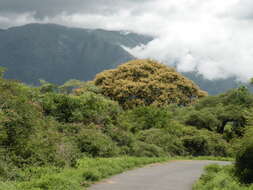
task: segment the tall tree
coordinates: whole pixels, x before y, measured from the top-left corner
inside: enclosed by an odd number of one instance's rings
[[[142,105],[155,105],[160,106],[169,104],[186,105],[194,103],[198,98],[208,95],[203,91],[193,82],[180,74],[173,69],[165,65],[152,60],[137,60],[131,61],[120,66],[115,69],[105,71],[97,75],[95,79],[95,84],[102,89],[102,93],[106,96],[108,96],[114,100],[118,101],[124,108],[131,108],[135,106]]]

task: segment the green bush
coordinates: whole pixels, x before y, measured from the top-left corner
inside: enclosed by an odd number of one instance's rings
[[[120,149],[120,154],[123,155],[131,155],[133,150],[134,145],[135,147],[135,142],[137,141],[136,137],[130,132],[122,129],[118,127],[112,126],[106,128],[105,133],[106,134],[111,137],[111,138],[117,145]]]
[[[190,125],[195,126],[199,128],[206,128],[210,130],[215,131],[221,134],[227,133],[227,127],[231,128],[227,135],[227,139],[230,140],[235,137],[237,138],[243,136],[245,129],[248,125],[247,120],[247,112],[252,108],[253,104],[253,96],[247,88],[242,86],[242,87],[236,89],[232,89],[225,93],[217,96],[211,97],[213,96],[206,97],[202,99],[196,104],[193,107],[192,112],[185,113],[189,116],[186,119],[186,123]]]
[[[231,150],[228,143],[223,139],[221,135],[207,130],[199,130],[192,128],[188,127],[188,129],[186,129],[184,133],[185,133],[184,137],[182,139],[184,147],[185,145],[186,150],[190,155],[197,156],[211,156],[209,155],[216,156],[230,156],[231,154]]]
[[[216,131],[218,126],[220,125],[220,121],[217,119],[216,115],[215,115],[207,109],[203,109],[200,111],[195,111],[188,113],[187,117],[185,121],[185,123],[186,125],[195,126],[199,129],[207,129],[211,131]]]
[[[94,157],[108,157],[117,156],[119,153],[119,149],[116,144],[116,143],[112,141],[112,139],[108,136],[104,134],[100,131],[95,129],[82,129],[79,134],[75,137],[77,145],[81,152]]]
[[[131,110],[125,112],[121,115],[120,119],[123,123],[127,125],[126,127],[122,126],[122,127],[127,129],[134,133],[135,133],[142,130],[147,130],[153,128],[166,128],[172,120],[172,116],[170,112],[165,108],[160,108],[153,106],[148,106],[144,107],[137,107]]]
[[[105,98],[101,95],[97,95],[93,93],[88,92],[79,96],[50,93],[46,94],[40,99],[45,115],[49,116],[53,116],[55,118],[60,122],[75,123],[82,122],[80,123],[88,124],[93,123],[103,125],[107,123],[116,118],[121,109],[117,103]]]
[[[8,159],[8,162],[12,162],[13,165],[20,167],[22,167],[26,165],[37,164],[39,165],[49,163],[54,163],[55,159],[55,153],[54,146],[51,140],[54,135],[49,138],[49,134],[46,126],[51,126],[51,122],[46,120],[43,116],[41,107],[38,102],[36,102],[37,91],[19,83],[0,79],[0,108],[1,106],[0,113],[0,146],[5,149],[5,154]]]
[[[253,186],[247,186],[240,184],[240,183],[234,176],[234,170],[233,166],[229,165],[230,166],[221,166],[214,164],[216,165],[211,164],[213,165],[208,166],[205,168],[205,172],[201,177],[199,181],[194,185],[193,190],[252,190]]]
[[[0,181],[11,180],[17,180],[15,179],[19,178],[19,173],[18,175],[19,170],[16,166],[7,159],[6,161],[6,158],[1,158],[0,159]],[[0,154],[2,153],[4,152],[0,152]],[[2,157],[2,155],[0,156]]]
[[[160,147],[154,144],[150,144],[143,142],[141,142],[137,141],[134,146],[132,151],[131,156],[144,157],[163,157],[168,156],[168,153],[167,153]]]
[[[148,144],[153,144],[163,149],[167,154],[172,156],[179,155],[184,155],[185,153],[185,148],[182,143],[182,142],[179,137],[172,135],[167,131],[163,129],[151,129],[149,130],[141,131],[138,135],[138,139]]]
[[[245,143],[244,143],[236,157],[236,174],[240,179],[243,183],[253,183],[253,137],[249,138],[247,138],[247,142]]]

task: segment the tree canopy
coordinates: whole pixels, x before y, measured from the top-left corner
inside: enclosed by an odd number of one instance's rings
[[[139,105],[156,105],[160,106],[169,104],[186,105],[194,103],[198,98],[203,97],[207,95],[207,93],[203,91],[193,82],[174,70],[174,69],[165,65],[152,60],[142,59],[144,60],[137,60],[131,61],[119,66],[115,69],[105,71],[97,75],[95,79],[95,85],[99,86],[102,90],[102,93],[106,96],[108,96],[114,100],[118,101],[124,108],[130,108]]]

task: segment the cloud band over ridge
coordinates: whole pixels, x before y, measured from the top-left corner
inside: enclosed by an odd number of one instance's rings
[[[128,30],[140,33],[152,35],[158,37],[146,46],[140,46],[127,50],[134,55],[141,58],[152,58],[160,60],[169,65],[175,65],[179,71],[188,72],[194,71],[202,75],[208,79],[235,77],[239,80],[246,81],[253,75],[253,1],[249,0],[171,0],[158,0],[154,1],[148,0],[70,0],[46,0],[42,1],[36,0],[0,0],[0,28],[3,28],[35,22],[46,23],[56,23],[75,27],[92,28],[100,28],[112,30]]]

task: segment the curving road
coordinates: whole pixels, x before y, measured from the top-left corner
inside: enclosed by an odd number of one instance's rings
[[[192,186],[195,182],[202,175],[204,166],[210,164],[215,163],[223,165],[229,164],[229,162],[211,161],[173,161],[166,164],[155,164],[142,168],[126,172],[122,174],[113,177],[97,184],[96,184],[89,188],[89,190],[191,190]]]

